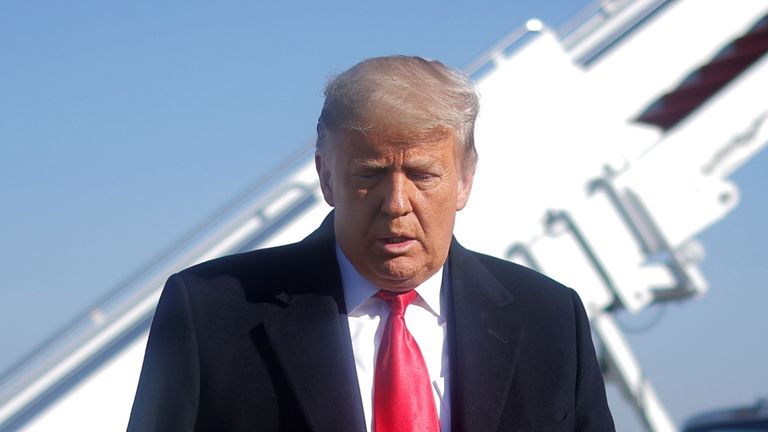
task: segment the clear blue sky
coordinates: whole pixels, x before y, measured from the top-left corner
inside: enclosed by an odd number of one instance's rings
[[[0,240],[0,371],[149,261],[265,174],[270,168],[312,140],[325,79],[366,57],[398,53],[435,57],[454,67],[464,67],[508,32],[535,16],[556,27],[588,3],[583,0],[510,1],[334,2],[114,2],[30,2],[10,0],[0,10]],[[703,266],[712,291],[701,300],[666,306],[664,316],[652,330],[629,338],[663,401],[678,421],[702,409],[749,402],[768,394],[768,375],[766,267],[768,155],[762,154],[734,177],[742,190],[742,203],[729,218],[701,236],[709,254]],[[623,431],[638,430],[637,422],[611,389],[615,413]],[[621,317],[628,326],[641,326],[656,316],[655,308],[637,317]]]

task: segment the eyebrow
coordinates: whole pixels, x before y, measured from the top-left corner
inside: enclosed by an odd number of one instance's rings
[[[424,159],[422,160],[418,160],[412,161],[408,163],[403,168],[407,170],[412,170],[429,171],[442,166],[438,161],[430,159]]]
[[[391,167],[389,164],[385,162],[373,159],[358,159],[352,161],[353,165],[361,169],[365,169],[374,171],[387,170]],[[407,161],[402,169],[409,170],[430,170],[440,164],[435,161],[428,159],[423,160]]]
[[[353,166],[364,169],[375,170],[385,170],[389,168],[388,164],[384,162],[371,159],[360,159],[356,160],[353,160]]]

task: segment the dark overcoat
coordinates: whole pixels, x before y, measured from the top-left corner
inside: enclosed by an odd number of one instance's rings
[[[129,424],[128,431],[296,431],[365,432],[365,422],[355,368],[335,247],[332,215],[318,230],[299,243],[229,256],[197,265],[170,277],[163,292],[151,328],[141,376]],[[442,294],[449,327],[451,413],[453,431],[614,431],[614,426],[606,402],[605,391],[584,309],[575,291],[520,265],[466,250],[453,239],[448,258],[448,279]]]

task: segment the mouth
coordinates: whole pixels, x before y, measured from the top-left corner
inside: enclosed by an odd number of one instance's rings
[[[412,237],[401,235],[393,235],[391,236],[383,237],[379,239],[380,244],[384,252],[388,254],[401,255],[407,253],[416,242],[416,240]]]
[[[412,238],[403,236],[394,236],[396,237],[391,237],[383,238],[382,241],[386,244],[395,244],[407,242],[407,241],[412,240]]]

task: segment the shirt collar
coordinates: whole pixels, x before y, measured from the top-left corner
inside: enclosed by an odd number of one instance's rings
[[[336,254],[337,260],[340,270],[347,314],[351,314],[370,298],[376,294],[380,289],[361,275],[358,272],[347,258],[337,243],[336,246]],[[442,277],[444,265],[439,270],[428,279],[415,288],[424,306],[437,316],[441,317],[441,307],[440,296],[443,277]]]

